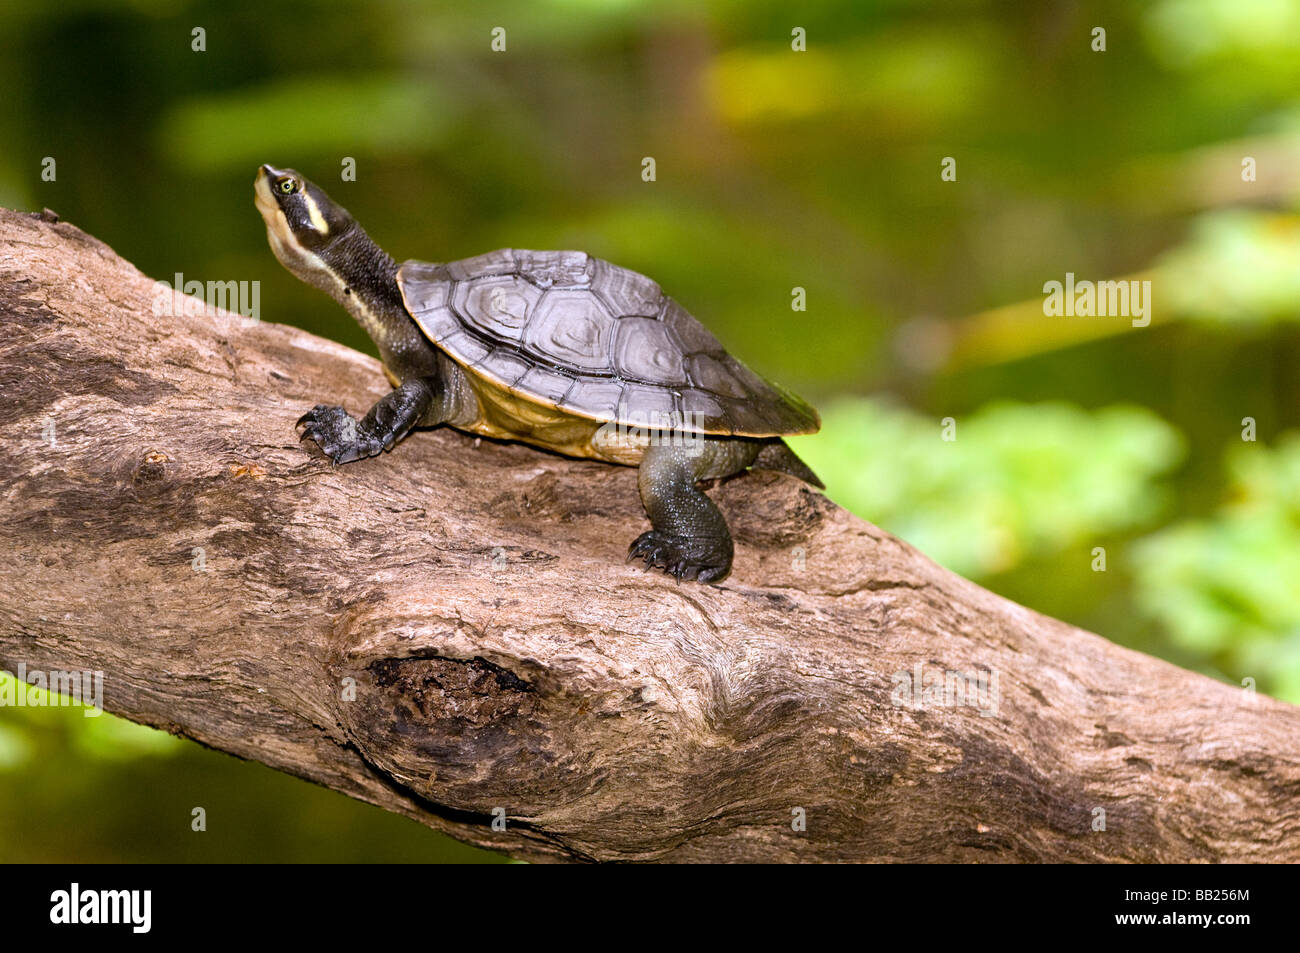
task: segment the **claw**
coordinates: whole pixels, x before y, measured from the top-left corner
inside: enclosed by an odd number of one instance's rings
[[[683,579],[707,582],[718,580],[726,576],[730,568],[730,548],[726,541],[705,537],[684,537],[652,530],[639,536],[629,547],[627,562],[639,558],[644,560],[647,569],[654,568],[662,569],[679,582]]]
[[[295,425],[304,427],[299,440],[311,439],[333,464],[349,463],[383,450],[368,433],[360,428],[359,422],[350,416],[343,407],[319,404],[299,418]]]
[[[295,427],[301,426],[305,424],[309,426],[320,422],[316,416],[331,409],[330,405],[318,404],[302,415],[295,423]],[[340,407],[339,410],[344,409]]]

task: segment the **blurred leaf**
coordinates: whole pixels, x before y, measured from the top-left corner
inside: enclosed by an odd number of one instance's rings
[[[9,724],[0,726],[8,732],[8,740],[14,747],[10,751],[22,754],[27,729],[48,730],[58,724],[69,730],[73,744],[81,755],[103,760],[129,760],[140,756],[173,754],[183,746],[182,740],[165,732],[129,721],[82,705],[65,696],[19,681],[9,672],[0,672],[0,689],[22,693],[26,703],[0,709],[9,718]],[[6,737],[0,735],[0,768],[5,763]]]
[[[1300,321],[1300,216],[1234,208],[1198,217],[1191,238],[1186,244],[1168,253],[1160,263],[1156,289],[1158,307],[1169,309],[1179,316],[1218,323]]]
[[[991,84],[989,46],[997,44],[998,38],[972,27],[979,35],[912,26],[879,32],[864,41],[813,42],[805,52],[792,51],[787,30],[782,45],[743,46],[723,52],[715,59],[705,78],[706,89],[719,115],[733,123],[795,120],[830,112],[869,112],[903,127],[934,127],[955,116],[964,115],[986,96]]]
[[[187,100],[180,103],[164,121],[160,132],[163,150],[184,169],[198,171],[233,168],[244,169],[262,162],[297,163],[300,157],[334,153],[351,156],[363,151],[399,153],[432,149],[442,142],[460,109],[430,77],[320,75],[255,87],[235,93]]]
[[[82,753],[92,757],[110,760],[127,760],[145,756],[172,755],[183,749],[183,740],[163,731],[105,713],[97,717],[89,718],[76,736],[77,747]]]
[[[1134,544],[1132,561],[1140,609],[1166,627],[1170,638],[1181,646],[1216,657],[1223,668],[1256,675],[1262,688],[1270,684],[1281,697],[1300,702],[1300,432],[1282,438],[1274,449],[1254,443],[1231,446],[1225,456],[1232,496],[1210,519],[1182,521]]]
[[[1292,0],[1160,0],[1146,12],[1146,37],[1151,48],[1167,63],[1184,69],[1204,66],[1217,62],[1247,63],[1258,66],[1298,66],[1295,60],[1300,51],[1300,6]]]
[[[1151,328],[1176,320],[1245,325],[1300,321],[1300,215],[1235,208],[1205,213],[1195,219],[1189,239],[1163,255],[1153,270],[1114,278],[1118,281],[1151,281],[1151,297],[1147,304]],[[925,369],[941,366],[948,370],[1028,358],[1104,337],[1150,332],[1148,327],[1134,327],[1126,317],[1081,317],[1045,316],[1043,309],[1044,296],[1037,297],[963,318],[934,329],[942,336],[934,360]],[[1062,282],[1064,274],[1049,277]],[[1088,276],[1076,275],[1077,282]]]
[[[24,731],[16,725],[0,722],[0,772],[9,771],[22,767],[32,756],[34,749],[33,743]]]
[[[791,443],[828,485],[831,497],[861,516],[904,538],[949,569],[977,577],[1009,569],[1030,555],[1048,553],[1122,529],[1141,525],[1159,514],[1167,494],[1152,481],[1181,460],[1184,442],[1176,430],[1145,409],[1119,405],[1091,412],[1066,404],[995,403],[956,420],[956,440],[943,441],[940,421],[862,398],[833,403],[823,415],[824,429],[816,438],[798,438]]]

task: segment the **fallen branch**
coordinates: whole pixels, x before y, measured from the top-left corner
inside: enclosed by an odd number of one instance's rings
[[[720,587],[681,584],[622,563],[626,544],[646,527],[632,470],[477,440],[447,429],[416,433],[387,456],[335,469],[297,440],[292,422],[318,400],[364,410],[386,385],[376,361],[293,328],[218,314],[156,318],[154,284],[100,243],[67,224],[0,210],[0,553],[0,664],[10,670],[103,670],[107,710],[334,788],[472,842],[533,860],[1300,861],[1300,709],[1181,670],[1006,601],[936,566],[903,542],[847,513],[790,478],[751,473],[713,491],[737,538],[735,573]],[[918,666],[923,680],[949,671],[988,678],[966,705],[896,704]]]

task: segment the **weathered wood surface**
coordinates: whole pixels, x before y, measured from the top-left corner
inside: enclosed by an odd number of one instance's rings
[[[105,246],[69,225],[0,211],[0,666],[33,670],[103,670],[108,710],[337,789],[475,843],[531,859],[636,860],[1145,861],[1300,860],[1300,709],[1192,674],[1015,605],[939,568],[907,545],[788,478],[751,473],[713,491],[738,538],[735,573],[719,588],[678,583],[623,563],[627,543],[646,527],[631,470],[484,442],[447,430],[419,432],[380,458],[335,469],[295,437],[294,419],[319,400],[362,410],[387,387],[376,361],[293,328],[226,315],[154,316],[154,284]],[[916,669],[997,675],[996,714],[968,706],[911,708],[894,704],[895,673]],[[507,814],[506,832],[490,829],[494,808]],[[791,829],[796,808],[806,811],[806,832]]]

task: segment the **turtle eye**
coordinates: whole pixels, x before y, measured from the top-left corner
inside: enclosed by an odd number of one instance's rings
[[[292,178],[286,177],[278,181],[277,186],[280,192],[287,195],[296,192],[298,187],[296,182]]]

